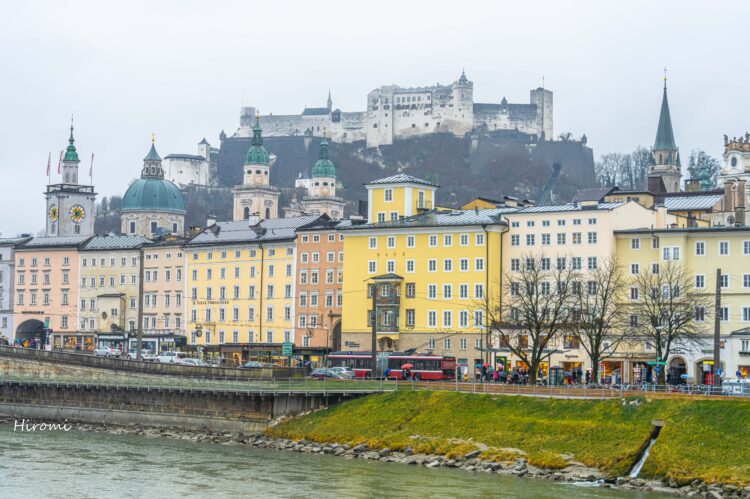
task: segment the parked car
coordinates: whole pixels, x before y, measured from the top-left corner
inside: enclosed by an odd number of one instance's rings
[[[315,368],[309,376],[312,379],[322,380],[327,379],[349,379],[342,377],[344,376],[331,369],[325,368]]]
[[[332,367],[328,369],[335,372],[343,379],[353,379],[357,376],[354,371],[351,367]]]
[[[162,352],[155,358],[155,362],[160,363],[176,364],[180,364],[187,358],[186,354],[182,352],[166,351],[167,352]]]
[[[210,364],[200,359],[192,358],[183,358],[180,363],[181,365],[185,365],[201,367],[210,367]]]
[[[150,350],[141,350],[141,357],[143,361],[154,361],[157,357],[154,351]],[[133,348],[128,351],[128,360],[137,360],[137,349]]]
[[[257,361],[250,361],[243,363],[240,367],[240,368],[245,369],[256,369],[268,367],[265,363]]]
[[[111,347],[102,347],[100,346],[93,351],[93,356],[112,357],[120,357],[122,353],[120,349]]]

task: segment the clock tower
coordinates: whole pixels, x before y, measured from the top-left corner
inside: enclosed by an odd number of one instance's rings
[[[93,185],[79,185],[79,167],[80,161],[74,144],[73,127],[71,122],[69,144],[62,159],[62,182],[48,185],[45,193],[46,203],[46,233],[48,237],[83,235],[89,236],[94,234],[94,215],[96,196]]]

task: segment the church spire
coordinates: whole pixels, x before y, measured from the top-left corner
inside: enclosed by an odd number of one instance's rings
[[[665,71],[663,93],[661,108],[656,137],[653,150],[673,150],[677,148],[675,143],[669,107],[667,95],[667,86],[666,69]]]
[[[332,103],[331,92],[329,88],[327,102],[327,106],[329,113],[332,109]]]
[[[78,162],[79,160],[76,149],[74,143],[75,142],[73,133],[74,129],[73,124],[73,117],[71,117],[70,133],[69,140],[69,144],[66,150],[63,160],[66,161],[74,161]]]

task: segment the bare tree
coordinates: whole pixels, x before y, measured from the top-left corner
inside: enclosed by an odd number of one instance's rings
[[[569,323],[570,334],[586,352],[592,364],[591,382],[599,382],[599,368],[600,362],[612,356],[622,341],[629,337],[627,312],[622,306],[622,302],[625,297],[627,282],[614,254],[598,265],[596,269],[584,274],[578,274],[572,283],[571,295],[573,306],[572,319]]]
[[[595,165],[595,171],[597,179],[601,185],[608,185],[615,186],[622,180],[621,177],[622,164],[624,156],[620,153],[615,152],[602,155]]]
[[[501,307],[499,301],[488,296],[483,304],[487,316],[486,321],[491,333],[499,342],[501,348],[506,348],[528,366],[530,381],[535,383],[540,364],[550,353],[550,348],[562,330],[568,326],[570,311],[571,283],[573,274],[569,265],[554,265],[550,258],[543,256],[533,256],[529,255],[523,258],[516,269],[512,268],[503,276],[507,285],[502,287],[505,298],[505,306]]]
[[[709,315],[711,300],[710,295],[694,287],[693,276],[688,273],[684,265],[673,260],[654,269],[641,269],[640,273],[634,276],[632,284],[635,289],[631,309],[630,325],[633,339],[644,341],[655,349],[657,360],[666,363],[673,350],[696,342],[705,337],[706,333],[705,317]],[[659,383],[665,383],[665,368],[659,370]]]
[[[639,145],[630,155],[630,166],[632,173],[633,182],[630,189],[644,189],[647,185],[647,176],[651,161],[651,151],[647,148]]]
[[[717,177],[721,169],[721,163],[715,158],[709,155],[704,150],[696,149],[691,152],[688,169],[692,179],[697,179],[705,182],[707,188],[715,188]]]

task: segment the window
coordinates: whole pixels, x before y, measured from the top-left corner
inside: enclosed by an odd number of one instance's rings
[[[452,259],[444,259],[444,272],[452,272]]]
[[[466,350],[467,348],[467,341],[465,338],[461,338],[459,341],[459,348],[462,350]]]
[[[413,273],[415,270],[415,261],[410,259],[406,261],[406,272],[409,273]]]
[[[726,306],[722,306],[720,310],[720,320],[723,322],[729,321],[729,307]]]
[[[428,260],[428,272],[436,272],[437,270],[437,260],[433,259],[429,259],[431,260]]]
[[[750,255],[750,241],[746,240],[744,241],[743,242],[743,254],[746,255]]]
[[[368,261],[368,273],[372,274],[376,273],[376,262],[371,260],[372,261]]]
[[[573,233],[572,234],[572,244],[576,245],[581,244],[581,233],[579,232],[575,232]]]
[[[638,275],[640,272],[640,267],[638,263],[632,263],[630,266],[630,271],[631,275]]]
[[[370,237],[369,240],[369,247],[370,249],[374,249],[377,248],[377,238],[375,237]]]
[[[450,284],[444,284],[443,287],[443,298],[446,299],[451,299],[452,297],[452,285]]]
[[[533,234],[527,234],[526,237],[526,244],[527,246],[531,246],[535,245],[535,235]]]
[[[597,257],[593,256],[591,256],[587,258],[587,266],[588,270],[596,270],[597,268]]]
[[[542,257],[541,260],[541,270],[548,271],[550,270],[551,263],[550,262],[550,258],[546,257]]]
[[[469,235],[467,234],[461,234],[460,237],[460,246],[468,246],[469,242]]]
[[[743,322],[750,322],[750,307],[743,307],[742,310],[742,318]]]
[[[406,326],[409,327],[414,327],[415,323],[415,310],[413,309],[407,309],[406,312]]]
[[[415,296],[415,291],[416,287],[415,283],[406,283],[405,289],[406,297],[409,298],[414,298]]]
[[[273,320],[273,306],[268,306],[267,309],[266,319],[270,321],[271,320]]]
[[[705,308],[701,306],[699,306],[695,308],[695,315],[694,317],[697,322],[701,322],[705,321]]]
[[[459,312],[459,327],[464,328],[470,327],[469,326],[469,315],[468,311],[463,310]]]
[[[588,232],[587,237],[588,235],[588,243],[591,244],[596,244],[597,242],[597,232]]]
[[[512,235],[511,236],[511,246],[519,246],[520,244],[520,237],[518,234],[514,234]]]
[[[743,274],[743,287],[746,288],[750,288],[750,274]]]
[[[386,263],[386,272],[389,273],[394,273],[395,271],[395,261],[393,260],[388,260]]]
[[[443,348],[447,350],[451,349],[451,340],[450,338],[446,338],[442,341],[444,342]]]
[[[695,278],[695,288],[701,289],[705,288],[705,276],[703,275],[696,275]]]
[[[437,297],[437,285],[433,284],[428,284],[428,299],[436,299]]]
[[[437,235],[430,235],[428,239],[428,243],[429,247],[437,247]]]
[[[630,290],[630,299],[634,301],[639,299],[639,288],[637,287],[631,287]]]
[[[444,247],[452,247],[452,243],[453,239],[451,234],[445,234],[444,237]]]
[[[429,327],[436,327],[437,325],[437,321],[436,316],[437,318],[437,312],[433,310],[429,310],[431,311],[428,311],[428,317],[427,321]]]
[[[695,248],[695,256],[704,256],[705,254],[705,242],[703,241],[696,241],[694,246]]]
[[[474,287],[474,297],[477,299],[484,299],[483,284],[477,283]]]
[[[718,246],[718,252],[720,256],[728,256],[729,254],[729,241],[719,241]]]
[[[637,314],[631,314],[629,317],[629,323],[630,327],[638,327],[639,323]]]
[[[428,349],[430,350],[434,350],[436,347],[436,341],[434,338],[430,338],[429,340],[428,338]]]
[[[581,225],[581,220],[579,219],[573,219],[573,225]]]
[[[388,236],[387,239],[387,247],[390,248],[395,248],[396,245],[394,236]]]
[[[729,287],[729,275],[727,274],[722,274],[720,277],[720,287],[724,289]]]
[[[475,235],[475,245],[478,246],[483,246],[485,238],[483,233],[480,233]]]
[[[460,284],[459,287],[459,298],[462,299],[469,299],[468,284]]]
[[[410,248],[414,248],[415,246],[415,236],[407,236],[407,247]]]
[[[534,227],[535,225],[535,221],[532,220],[528,220],[526,224],[528,228],[529,227]]]
[[[557,265],[556,267],[558,271],[567,269],[566,268],[566,257],[557,257]]]
[[[560,226],[565,226],[566,224],[566,220],[562,219],[558,219],[557,221],[557,225]]]
[[[631,249],[634,250],[639,250],[640,248],[640,239],[636,238],[632,238],[634,239],[631,239]]]
[[[384,200],[385,202],[389,202],[393,201],[393,193],[392,189],[384,189]]]

